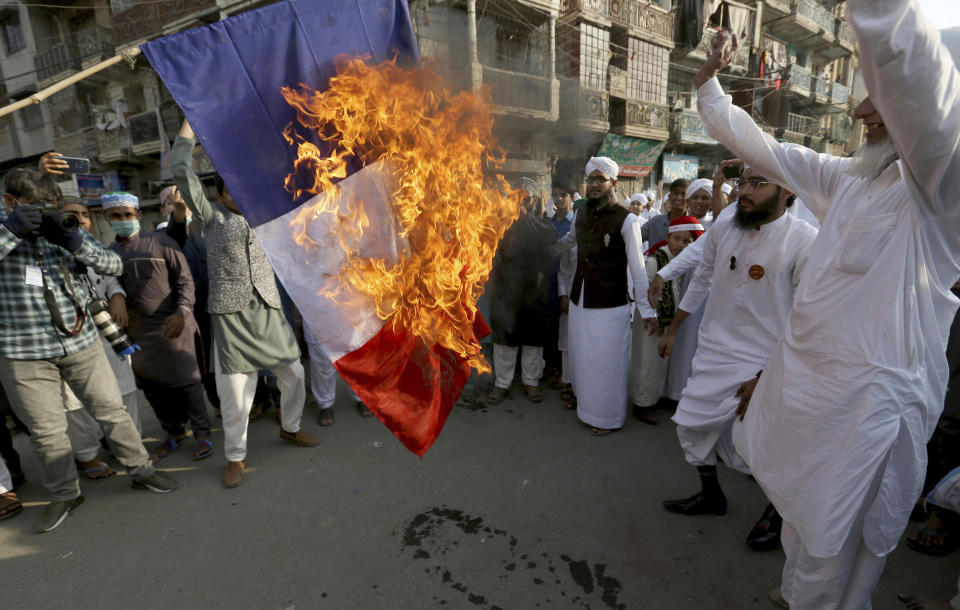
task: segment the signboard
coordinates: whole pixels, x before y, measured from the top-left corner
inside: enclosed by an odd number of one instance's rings
[[[666,153],[663,159],[663,176],[664,184],[668,185],[675,180],[680,179],[684,179],[693,180],[697,178],[699,173],[699,158],[695,156]]]
[[[596,156],[607,156],[617,162],[620,167],[619,177],[633,178],[644,177],[650,174],[666,143],[665,142],[612,134],[607,134]]]
[[[105,190],[105,181],[103,175],[86,175],[78,174],[76,177],[77,188],[79,192],[79,197],[87,202],[87,205],[98,204],[101,197],[105,192],[110,192]]]

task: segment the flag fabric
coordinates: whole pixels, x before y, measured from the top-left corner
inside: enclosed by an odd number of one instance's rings
[[[218,22],[151,41],[141,49],[189,120],[199,141],[261,243],[280,280],[344,380],[406,447],[421,457],[437,437],[471,370],[463,358],[442,347],[428,345],[405,329],[379,319],[373,301],[351,302],[350,307],[320,295],[336,279],[342,254],[333,246],[325,247],[325,238],[335,238],[330,227],[311,227],[320,246],[309,252],[295,242],[290,222],[312,200],[296,201],[283,186],[294,165],[296,151],[283,136],[284,127],[296,119],[296,110],[283,99],[280,88],[304,83],[320,91],[335,74],[334,59],[341,55],[366,57],[374,64],[396,58],[400,64],[418,62],[418,50],[405,0],[287,0]],[[361,206],[371,222],[360,243],[360,254],[392,263],[408,245],[397,233],[390,206],[391,176],[379,162],[362,167],[350,165],[347,177],[338,184],[344,200]],[[330,144],[313,141],[323,152]],[[478,337],[485,332],[475,327]]]

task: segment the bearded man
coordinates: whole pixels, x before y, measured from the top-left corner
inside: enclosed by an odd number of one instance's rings
[[[568,338],[578,416],[592,431],[595,436],[605,436],[623,426],[627,411],[627,389],[630,349],[630,326],[634,306],[638,309],[648,330],[656,325],[656,312],[646,303],[647,278],[638,217],[616,202],[614,194],[620,166],[607,157],[592,157],[586,165],[588,203],[577,211],[569,233],[554,247],[554,255],[576,245],[577,259],[569,300]],[[629,293],[628,274],[632,278],[634,294]]]
[[[714,51],[696,75],[700,113],[710,135],[771,181],[791,186],[823,224],[803,272],[789,320],[760,377],[741,389],[750,402],[741,426],[734,426],[734,446],[784,520],[782,540],[786,556],[781,587],[770,596],[793,609],[867,608],[886,559],[901,536],[924,479],[925,449],[942,407],[948,373],[944,346],[958,302],[949,289],[960,276],[960,154],[960,76],[935,26],[923,17],[915,0],[849,0],[848,17],[858,39],[868,96],[854,112],[866,124],[866,147],[853,159],[834,158],[797,145],[780,143],[764,132],[723,92],[715,76],[731,60],[737,44],[720,35]]]
[[[740,385],[756,376],[781,335],[793,303],[793,298],[804,264],[818,231],[785,211],[794,202],[794,194],[751,169],[745,171],[738,186],[741,194],[734,217],[720,217],[702,239],[704,256],[693,277],[673,321],[660,344],[660,357],[669,357],[680,326],[706,301],[690,378],[683,390],[674,419],[678,436],[686,461],[697,468],[702,490],[690,497],[663,502],[665,509],[686,515],[725,514],[728,504],[718,482],[717,460],[746,472],[732,449],[732,429],[739,401],[735,394]],[[779,518],[770,506],[748,538],[748,545],[757,550],[771,550],[779,546]]]

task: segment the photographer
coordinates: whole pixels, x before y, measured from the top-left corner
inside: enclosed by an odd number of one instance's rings
[[[88,298],[80,288],[80,262],[101,274],[116,275],[123,271],[120,258],[102,247],[90,234],[67,222],[45,204],[40,195],[41,175],[34,169],[19,168],[4,176],[6,216],[0,227],[0,291],[4,296],[0,317],[0,377],[15,412],[31,431],[31,441],[44,468],[44,483],[53,498],[37,525],[37,532],[47,532],[60,525],[69,513],[83,502],[66,428],[67,424],[61,397],[61,379],[65,381],[102,427],[118,461],[130,471],[134,486],[165,494],[178,486],[172,478],[155,470],[121,399],[120,392],[90,318],[85,314]]]

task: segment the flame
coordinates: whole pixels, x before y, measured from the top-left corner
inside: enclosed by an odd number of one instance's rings
[[[318,220],[333,224],[343,261],[335,287],[322,290],[320,295],[348,304],[359,294],[373,300],[381,319],[410,331],[428,346],[439,345],[454,351],[479,372],[490,372],[473,331],[477,300],[488,277],[499,241],[518,216],[521,193],[511,190],[502,176],[484,176],[484,164],[501,165],[503,158],[492,135],[493,113],[489,99],[464,92],[455,94],[445,88],[430,65],[403,69],[392,60],[372,67],[359,58],[339,58],[328,89],[319,92],[304,84],[281,89],[285,100],[297,110],[297,119],[283,130],[288,142],[297,148],[297,158],[284,186],[295,199],[314,194],[313,205],[301,211],[291,223],[297,243],[309,250],[322,246],[307,229]],[[393,259],[361,255],[360,241],[371,223],[362,201],[344,196],[338,183],[354,169],[379,163],[389,174],[389,197],[397,233],[406,244]],[[298,126],[307,129],[314,140],[326,142],[330,151],[323,151],[298,132]]]

